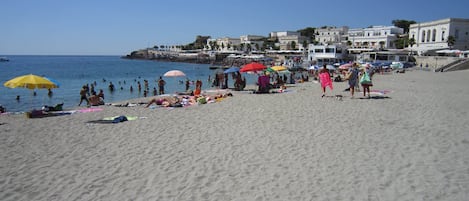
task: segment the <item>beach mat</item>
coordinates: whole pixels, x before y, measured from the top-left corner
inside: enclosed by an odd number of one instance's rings
[[[86,123],[106,124],[114,124],[123,122],[128,121],[130,121],[138,119],[138,117],[132,116],[128,116],[120,115],[122,116],[107,117],[103,118],[103,119],[87,121]]]

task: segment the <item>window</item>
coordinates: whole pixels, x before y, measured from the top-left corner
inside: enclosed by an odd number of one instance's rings
[[[445,41],[444,36],[445,38],[445,31],[442,31],[441,40],[441,41]]]
[[[422,33],[421,42],[425,42],[425,37],[426,33],[423,29]]]
[[[455,32],[455,39],[457,40],[459,37],[459,29],[456,29]]]
[[[431,32],[430,30],[427,30],[427,37],[426,42],[430,42]]]
[[[335,51],[335,49],[333,48],[326,48],[325,51],[326,49],[326,53],[334,53]]]
[[[436,40],[436,29],[433,29],[432,38],[432,42],[435,42]]]

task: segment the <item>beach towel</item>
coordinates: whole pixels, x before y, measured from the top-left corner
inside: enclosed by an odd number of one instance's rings
[[[332,81],[329,74],[327,73],[320,73],[319,76],[322,88],[323,87],[329,86],[332,91],[333,88]]]
[[[138,119],[138,117],[128,116],[120,115],[122,116],[106,117],[104,118],[99,120],[95,120],[87,121],[87,123],[92,123],[109,124],[114,124]]]

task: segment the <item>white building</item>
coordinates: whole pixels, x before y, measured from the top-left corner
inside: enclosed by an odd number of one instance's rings
[[[351,44],[351,49],[348,51],[371,51],[381,49],[396,49],[394,41],[397,39],[398,35],[403,34],[403,29],[395,26],[373,26],[369,28],[348,29],[348,40]]]
[[[419,55],[430,50],[445,49],[450,48],[462,50],[466,50],[469,49],[469,19],[448,18],[439,20],[414,24],[411,24],[409,28],[409,38],[414,38],[415,42],[413,46],[408,48],[414,51],[417,51]],[[454,36],[455,42],[453,47],[449,47],[447,41],[449,36]]]
[[[271,32],[270,35],[271,38],[276,38],[288,36],[300,36],[300,33],[295,31],[281,31],[279,32]]]
[[[245,51],[249,49],[250,47],[250,50],[259,50],[263,45],[263,40],[261,39],[265,38],[264,36],[252,35],[242,35],[244,36],[240,36],[240,45],[244,46],[242,50]]]
[[[271,32],[269,37],[278,39],[278,43],[275,45],[278,46],[280,50],[295,50],[300,49],[300,50],[304,49],[303,44],[306,43],[304,42],[309,43],[309,42],[306,37],[302,36],[299,32],[291,31],[284,31],[280,32]]]
[[[319,42],[321,44],[328,44],[328,45],[341,43],[346,44],[346,36],[348,32],[349,28],[350,27],[345,26],[337,28],[338,27],[330,27],[320,28],[316,29],[315,36],[315,40]]]
[[[307,38],[303,36],[295,35],[291,35],[293,36],[283,36],[278,38],[279,43],[278,44],[279,48],[280,46],[280,50],[291,50],[302,49],[299,47],[303,47],[304,42],[308,43]]]
[[[240,45],[240,39],[238,38],[222,37],[224,38],[213,39],[209,39],[207,40],[207,44],[208,50],[227,51],[233,51],[238,49]],[[216,46],[214,47],[212,49],[212,46]]]
[[[342,61],[347,58],[346,57],[346,50],[345,46],[341,45],[316,45],[310,44],[308,49],[308,61],[310,61],[310,63],[333,63],[337,62]]]

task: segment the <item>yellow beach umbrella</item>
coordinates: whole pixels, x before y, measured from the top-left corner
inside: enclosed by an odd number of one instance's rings
[[[14,88],[20,87],[24,88],[33,89],[39,88],[37,89],[46,89],[57,88],[58,86],[53,82],[43,77],[31,74],[28,75],[25,75],[14,78],[4,83],[4,87]]]
[[[276,71],[282,71],[287,70],[287,68],[283,66],[274,66],[270,68]]]

